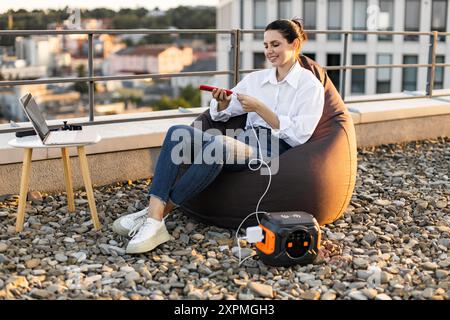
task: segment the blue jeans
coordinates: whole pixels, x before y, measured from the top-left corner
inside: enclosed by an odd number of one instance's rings
[[[155,171],[149,191],[149,195],[157,197],[166,204],[169,199],[174,204],[178,206],[188,199],[193,197],[205,189],[220,173],[224,167],[228,171],[239,171],[248,168],[249,159],[246,160],[245,164],[231,164],[225,163],[226,157],[226,149],[223,145],[221,140],[214,137],[216,136],[187,125],[175,125],[170,127],[164,140],[156,166]],[[184,160],[188,160],[191,163],[185,173],[176,181],[178,174],[180,163],[173,162],[173,155],[174,151],[180,149],[183,143],[186,148],[191,150],[191,156],[183,154]],[[211,163],[205,160],[203,156],[206,148],[211,150],[216,147],[223,152],[214,156],[219,160]],[[246,135],[253,134],[250,128],[236,138],[248,144],[256,151],[256,146],[247,143],[252,140],[243,139]],[[291,147],[285,142],[280,139],[280,144],[279,155]],[[271,149],[272,143],[269,141],[264,145],[269,148],[262,154],[274,155]],[[184,139],[176,139],[180,136],[175,133],[180,131],[184,133]],[[269,135],[267,140],[271,140]]]

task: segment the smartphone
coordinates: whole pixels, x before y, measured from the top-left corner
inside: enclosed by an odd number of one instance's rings
[[[218,89],[217,87],[206,85],[200,85],[199,88],[201,90],[209,91],[213,91],[214,89]],[[227,95],[230,95],[234,93],[231,90],[225,89],[224,90]]]

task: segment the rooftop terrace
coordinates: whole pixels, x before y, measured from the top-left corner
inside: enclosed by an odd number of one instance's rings
[[[93,232],[85,192],[76,193],[77,213],[67,213],[65,194],[56,191],[64,189],[58,150],[41,150],[34,153],[30,185],[31,191],[24,232],[17,234],[14,230],[21,163],[23,151],[9,147],[6,142],[14,136],[14,132],[30,126],[20,122],[21,128],[0,127],[0,295],[0,299],[212,299],[392,299],[450,299],[448,282],[450,232],[448,163],[450,158],[449,139],[450,105],[449,90],[433,90],[432,81],[427,92],[379,95],[364,98],[373,102],[365,102],[348,96],[346,100],[355,124],[359,149],[357,183],[351,203],[343,217],[332,224],[322,227],[323,239],[319,257],[314,264],[289,268],[271,268],[261,263],[256,255],[239,267],[233,231],[197,223],[176,209],[168,219],[167,226],[174,239],[150,253],[136,256],[125,255],[126,240],[112,233],[111,224],[119,215],[143,209],[147,203],[146,190],[167,128],[176,123],[188,124],[207,108],[192,109],[187,112],[169,111],[109,117],[94,117],[93,84],[97,81],[122,79],[119,77],[95,77],[91,72],[89,76],[74,81],[89,81],[91,91],[89,96],[90,108],[89,118],[72,120],[87,125],[85,130],[95,130],[103,136],[102,142],[88,148],[90,170],[94,184],[96,202],[103,228],[100,232]],[[239,75],[237,54],[233,71],[215,71],[215,74],[229,74],[236,80]],[[77,179],[78,165],[75,159],[72,164],[76,188],[82,187],[81,179]],[[74,79],[27,80],[28,84],[47,82],[69,82]],[[432,62],[428,66],[432,80],[434,68],[449,66]],[[244,243],[244,256],[255,254],[254,248]],[[158,78],[166,75],[141,75],[137,78]],[[353,67],[344,65],[336,68],[344,71]],[[239,31],[231,39],[239,43]],[[93,33],[88,35],[91,49]],[[22,85],[17,80],[9,85]],[[374,68],[382,66],[352,66]],[[434,43],[439,34],[433,33]]]
[[[261,263],[256,255],[239,267],[233,231],[197,223],[176,210],[168,217],[167,226],[174,239],[162,245],[152,252],[133,256],[125,254],[124,250],[127,240],[111,232],[111,224],[119,215],[141,209],[147,204],[146,193],[150,180],[127,181],[94,188],[99,214],[105,225],[100,233],[93,231],[86,201],[82,192],[76,194],[77,213],[68,214],[64,193],[36,194],[29,207],[24,231],[16,235],[14,228],[17,196],[3,197],[0,204],[0,299],[269,299],[347,299],[366,300],[429,299],[438,300],[449,299],[450,232],[448,163],[450,159],[450,142],[447,137],[434,140],[428,140],[358,149],[358,169],[356,189],[350,205],[342,218],[332,224],[322,227],[323,239],[319,256],[314,264],[284,268],[272,268]],[[255,255],[254,248],[244,243],[243,256]]]

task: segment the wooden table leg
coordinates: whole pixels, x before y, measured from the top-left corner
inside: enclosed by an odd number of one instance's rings
[[[68,206],[68,211],[71,212],[75,212],[74,197],[73,190],[73,186],[71,174],[71,168],[70,161],[69,152],[67,147],[63,147],[62,149],[61,147],[63,165],[64,169],[64,175],[66,187]]]
[[[22,169],[22,174],[21,178],[20,191],[19,202],[16,221],[16,232],[21,232],[23,229],[24,220],[26,203],[27,203],[27,198],[29,179],[31,165],[32,153],[32,149],[27,147],[24,151],[24,155]]]
[[[94,225],[94,230],[99,230],[101,226],[99,221],[95,204],[95,200],[90,176],[88,164],[87,160],[84,146],[79,146],[81,147],[77,147],[81,170],[83,178],[88,199],[88,201],[91,213],[91,217]]]

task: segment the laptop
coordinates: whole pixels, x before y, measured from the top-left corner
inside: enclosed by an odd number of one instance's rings
[[[61,131],[50,131],[50,130],[40,109],[31,93],[27,93],[22,97],[20,99],[24,111],[31,122],[38,136],[44,145],[60,145],[81,144],[94,143],[98,141],[98,135],[95,133],[80,131],[71,131],[67,130]]]

